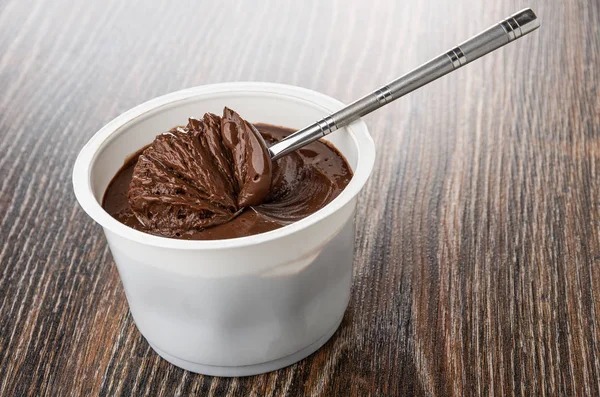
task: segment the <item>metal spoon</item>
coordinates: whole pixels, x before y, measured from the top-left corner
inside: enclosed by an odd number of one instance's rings
[[[529,7],[509,17],[459,45],[447,52],[442,54],[383,87],[309,126],[290,135],[281,141],[268,148],[271,159],[276,160],[332,132],[412,91],[441,77],[529,33],[538,28],[540,24],[534,12]]]

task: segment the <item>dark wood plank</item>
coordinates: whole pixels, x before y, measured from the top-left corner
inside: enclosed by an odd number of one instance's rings
[[[465,0],[424,2],[375,1],[235,2],[11,1],[0,2],[0,335],[0,395],[360,395],[600,395],[600,185],[600,5],[597,0],[469,2]],[[377,167],[360,200],[357,217],[357,250],[351,303],[340,329],[323,349],[295,366],[260,376],[235,379],[204,377],[173,367],[154,354],[133,324],[118,276],[100,230],[76,204],[70,185],[71,168],[79,149],[98,128],[121,112],[152,97],[189,86],[232,80],[262,80],[302,85],[348,102],[432,57],[509,14],[530,5],[542,19],[542,30],[425,88],[366,118],[378,147]]]

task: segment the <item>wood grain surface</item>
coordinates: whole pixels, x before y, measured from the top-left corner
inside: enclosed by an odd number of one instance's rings
[[[285,396],[315,395],[432,396],[599,396],[600,390],[600,5],[599,0],[499,1],[436,0],[432,1],[143,1],[3,0],[0,9],[0,396],[134,395]],[[71,170],[78,151],[101,126],[124,111],[155,96],[194,85],[239,80],[281,82],[316,89],[348,103],[527,5],[535,9],[542,22],[542,29],[366,117],[378,149],[376,169],[360,198],[357,217],[357,245],[351,301],[340,329],[321,350],[292,367],[259,376],[229,379],[196,375],[170,365],[154,353],[134,325],[118,275],[101,230],[79,207],[71,190]]]

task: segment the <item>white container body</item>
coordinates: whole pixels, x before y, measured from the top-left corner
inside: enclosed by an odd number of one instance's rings
[[[228,240],[206,241],[184,241],[149,235],[132,229],[115,220],[102,209],[100,203],[106,187],[127,156],[152,141],[156,135],[176,125],[185,124],[189,116],[201,117],[206,111],[220,114],[224,106],[230,107],[252,122],[263,122],[299,129],[341,108],[341,103],[322,94],[296,87],[265,83],[228,83],[193,88],[154,99],[123,114],[102,128],[82,150],[76,162],[73,175],[75,193],[82,207],[95,221],[102,225],[125,290],[130,309],[137,327],[158,354],[175,365],[199,373],[220,376],[244,376],[270,371],[292,364],[315,351],[331,337],[341,322],[350,294],[354,245],[354,217],[357,195],[368,178],[374,162],[374,146],[365,124],[360,120],[327,137],[347,159],[355,174],[349,185],[334,201],[313,215],[286,227],[258,235]]]

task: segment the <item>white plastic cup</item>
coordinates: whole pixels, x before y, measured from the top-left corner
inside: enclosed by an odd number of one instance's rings
[[[186,124],[189,116],[201,117],[205,112],[221,113],[224,105],[234,109],[251,122],[261,122],[299,129],[343,107],[339,101],[311,90],[279,84],[245,82],[208,85],[179,91],[151,100],[128,111],[110,122],[95,134],[80,152],[74,166],[73,183],[76,196],[81,206],[103,229],[122,281],[132,315],[139,330],[158,354],[175,365],[194,372],[217,376],[246,376],[275,370],[297,362],[320,348],[338,328],[349,300],[352,275],[356,197],[369,177],[374,163],[375,147],[365,124],[361,119],[329,135],[328,139],[347,159],[354,172],[352,180],[336,199],[313,215],[280,229],[252,236],[226,240],[200,241],[177,240],[146,234],[123,225],[108,214],[100,205],[107,185],[128,156],[152,141],[156,135],[178,125]]]

